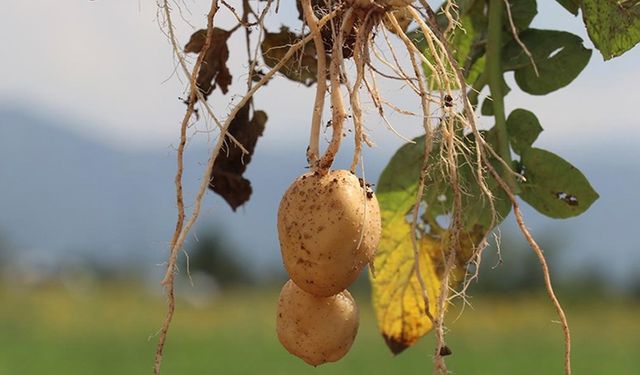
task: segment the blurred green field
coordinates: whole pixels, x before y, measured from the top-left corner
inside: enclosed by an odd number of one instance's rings
[[[0,375],[35,374],[151,374],[155,341],[153,337],[165,313],[162,297],[149,295],[140,288],[121,285],[110,285],[75,294],[59,287],[31,289],[10,289],[0,286]],[[278,290],[240,290],[226,293],[205,306],[194,307],[183,301],[179,305],[166,348],[166,354],[162,370],[166,374],[430,374],[433,336],[427,336],[416,346],[395,358],[390,354],[377,331],[367,296],[355,294],[362,311],[360,332],[350,353],[341,362],[312,368],[290,355],[279,345],[274,330],[274,312]],[[449,322],[449,344],[454,353],[447,361],[450,370],[457,374],[562,374],[562,336],[551,306],[543,296],[522,296],[507,300],[477,296],[459,319]],[[573,332],[574,350],[574,374],[638,374],[640,370],[640,304],[620,301],[595,301],[572,303],[566,306]]]

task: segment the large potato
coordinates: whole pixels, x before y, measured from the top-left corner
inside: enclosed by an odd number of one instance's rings
[[[346,290],[336,295],[328,297],[317,297],[302,290],[293,282],[289,280],[282,289],[278,303],[276,328],[278,337],[283,346],[292,354],[302,359],[309,364],[315,366],[328,362],[334,362],[342,358],[349,350],[357,333],[359,324],[359,315],[357,306],[350,293]]]
[[[302,289],[317,296],[328,296],[333,295],[345,289],[356,279],[363,267],[371,261],[379,242],[381,230],[381,223],[378,203],[372,190],[348,170],[336,170],[322,176],[312,173],[305,174],[296,179],[283,196],[278,213],[278,231],[284,265],[292,280]]]

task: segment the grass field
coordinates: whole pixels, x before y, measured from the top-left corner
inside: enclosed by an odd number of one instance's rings
[[[150,374],[155,346],[153,335],[160,325],[164,314],[163,300],[135,287],[111,286],[75,294],[58,287],[23,290],[0,288],[0,375],[45,374],[86,375]],[[179,305],[166,348],[162,374],[430,374],[433,335],[425,337],[421,343],[394,359],[378,333],[366,295],[355,295],[362,309],[360,331],[351,351],[341,362],[312,368],[287,353],[280,345],[274,332],[274,312],[278,290],[271,289],[229,292],[207,305],[196,308],[183,302]],[[450,370],[457,374],[562,374],[562,336],[551,306],[542,296],[520,297],[508,300],[477,296],[459,320],[450,322],[449,344],[454,353],[447,361]],[[574,374],[640,374],[640,303],[590,301],[568,304],[567,311],[573,331],[574,349]]]

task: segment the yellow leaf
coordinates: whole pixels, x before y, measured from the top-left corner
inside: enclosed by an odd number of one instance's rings
[[[393,157],[383,172],[378,183],[377,195],[380,206],[382,222],[382,236],[374,261],[375,276],[371,275],[373,294],[373,305],[379,328],[388,346],[397,355],[431,330],[433,325],[425,310],[425,300],[422,286],[418,278],[412,241],[411,212],[416,202],[417,186],[423,157],[424,137],[414,138],[415,144],[406,144]],[[433,317],[438,317],[438,304],[445,267],[445,253],[451,250],[452,233],[438,226],[432,221],[429,226],[420,231],[418,238],[419,268],[429,302],[429,311]],[[487,232],[486,226],[477,223],[461,233],[456,242],[454,267],[449,276],[449,286],[457,286],[464,277],[467,264],[478,244]],[[446,193],[435,191],[442,185],[432,181],[426,188],[438,196]],[[474,206],[467,205],[467,211],[463,210],[463,214],[468,214]]]
[[[426,314],[422,288],[416,275],[414,251],[411,240],[411,226],[406,219],[416,201],[417,184],[422,157],[420,151],[424,146],[424,137],[415,139],[416,144],[405,144],[392,158],[379,179],[377,193],[381,211],[382,225],[382,236],[374,261],[375,276],[371,274],[371,280],[373,291],[373,305],[379,328],[388,346],[394,354],[398,354],[432,329],[432,323]],[[430,303],[429,309],[432,315],[436,315],[437,296],[439,292],[441,283],[433,259],[441,259],[440,245],[433,237],[423,236],[419,241],[420,262],[419,269],[425,284]]]
[[[421,337],[432,329],[432,323],[426,314],[422,289],[416,273],[414,253],[410,237],[411,227],[402,215],[389,215],[383,225],[383,233],[374,265],[376,271],[375,278],[372,278],[373,290],[373,304],[379,327],[387,344],[393,353],[397,354],[413,344]],[[430,237],[423,237],[419,242],[420,259],[419,266],[421,276],[424,281],[429,299],[429,310],[435,317],[437,313],[437,298],[439,294],[441,283],[431,255],[440,256],[440,242],[434,240]]]

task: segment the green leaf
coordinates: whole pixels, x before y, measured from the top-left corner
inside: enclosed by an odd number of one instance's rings
[[[411,195],[414,202],[419,177],[423,162],[424,148],[424,135],[414,139],[415,144],[406,144],[396,152],[385,169],[378,183],[378,190],[397,200],[396,196]],[[489,205],[477,182],[477,168],[475,153],[470,153],[467,158],[459,157],[458,174],[459,182],[464,192],[462,196],[462,217],[464,229],[469,232],[476,231],[488,232],[491,228],[492,216]],[[439,216],[452,214],[453,208],[453,193],[450,181],[442,174],[445,169],[440,153],[440,144],[434,142],[428,163],[429,167],[425,181],[425,188],[423,200],[426,204],[424,219],[428,219],[426,225],[438,224],[431,221]],[[490,175],[484,175],[485,182],[495,197],[494,203],[498,217],[495,226],[510,212],[511,206],[508,197]],[[489,144],[495,147],[496,141],[494,131],[481,131],[482,135]],[[465,146],[470,150],[475,150],[475,142],[472,134],[465,137]],[[404,206],[395,202],[395,210],[402,210]],[[498,169],[498,160],[491,159],[493,166]],[[427,231],[427,235],[434,234]]]
[[[463,68],[465,77],[467,82],[474,82],[479,79],[485,70],[486,61],[486,57],[483,51],[481,56],[477,58],[473,57],[468,57],[466,64]],[[472,64],[469,67],[468,63]]]
[[[415,144],[407,144],[397,151],[383,172],[385,178],[381,177],[378,183],[378,190],[383,191],[387,194],[413,194],[414,201],[420,170],[423,164],[424,142],[425,136],[414,138]],[[464,136],[465,148],[472,151],[466,158],[459,157],[458,173],[459,181],[464,191],[462,198],[463,220],[464,226],[468,230],[481,225],[488,232],[491,219],[489,207],[476,181],[477,166],[475,152],[475,143],[473,135]],[[450,182],[443,174],[445,168],[441,154],[441,145],[435,141],[428,162],[429,167],[425,181],[425,190],[423,198],[428,215],[434,218],[438,216],[451,214],[453,209],[453,194]],[[510,204],[496,182],[486,174],[485,181],[496,197],[503,203],[497,211],[500,217],[506,216],[509,212]],[[495,131],[480,131],[486,142],[495,147],[496,141]],[[492,160],[494,167],[498,167],[498,160]],[[473,213],[472,210],[483,211]]]
[[[493,102],[490,97],[485,97],[482,104],[481,109],[481,114],[484,116],[493,116],[494,114],[493,106]]]
[[[484,60],[478,61],[479,57],[474,51],[475,46],[474,44],[479,35],[478,31],[475,27],[470,16],[463,16],[460,21],[464,31],[458,29],[454,34],[453,43],[454,53],[459,66],[465,69],[464,74],[467,81],[471,82],[475,81],[484,69]]]
[[[577,16],[579,11],[580,5],[581,0],[555,0],[569,12],[575,16]]]
[[[520,183],[520,197],[541,213],[552,218],[566,218],[579,215],[586,211],[599,196],[592,187],[586,177],[575,167],[557,155],[548,151],[536,148],[528,148],[522,155],[521,161],[524,172],[525,182]]]
[[[536,0],[520,0],[516,1],[510,1],[510,7],[513,23],[519,33],[528,28],[537,13],[537,5]],[[505,12],[504,20],[506,28],[511,36],[511,26]]]
[[[520,155],[527,150],[531,146],[538,136],[543,130],[535,114],[527,110],[518,108],[511,112],[506,121],[509,138],[511,146],[516,153]]]
[[[471,134],[466,137],[466,143],[468,148],[473,151],[465,161],[460,163],[459,169],[460,175],[460,181],[465,192],[462,197],[463,217],[463,222],[465,230],[469,232],[476,230],[488,232],[491,228],[492,219],[492,213],[490,209],[490,205],[483,193],[477,181],[477,167],[475,149],[475,137]],[[488,174],[484,176],[485,183],[494,198],[493,202],[496,213],[495,222],[493,223],[494,227],[504,220],[511,210],[512,206],[508,196],[493,177]],[[488,131],[481,131],[481,135],[490,146],[496,149],[497,145],[497,140],[495,127]],[[499,170],[500,166],[500,162],[491,156],[489,159],[494,169]]]
[[[502,62],[504,71],[514,70],[515,80],[522,90],[533,95],[544,95],[567,85],[575,79],[587,64],[591,56],[592,51],[584,47],[581,38],[571,33],[553,30],[528,29],[519,35],[521,40],[531,53],[538,69],[539,76],[537,76],[529,58],[525,53],[520,45],[514,41],[509,42],[503,49]]]
[[[377,192],[385,192],[385,196],[394,201],[398,199],[393,194],[399,194],[403,196],[407,194],[413,194],[414,201],[423,158],[423,154],[421,150],[424,148],[424,136],[414,138],[415,144],[408,143],[402,146],[392,157],[382,173],[377,185]],[[384,201],[385,198],[378,196],[378,201]],[[402,210],[404,206],[397,207]]]
[[[449,45],[454,56],[458,64],[463,70],[467,82],[474,82],[484,70],[485,63],[484,54],[484,44],[487,22],[484,14],[482,1],[473,0],[464,0],[459,3],[460,18],[459,19],[460,27],[455,29],[452,36],[449,41]],[[428,60],[434,62],[433,58],[420,29],[416,29],[407,34],[414,42]],[[438,22],[443,29],[447,27],[448,20],[443,16],[441,12],[438,12]],[[427,78],[431,78],[432,73],[423,63],[423,69]],[[434,81],[434,89],[440,89]],[[454,75],[453,71],[447,72],[452,76]],[[453,90],[458,88],[455,84]]]
[[[621,55],[635,46],[640,40],[640,1],[636,0],[584,0],[582,3],[583,18],[590,38],[605,60],[608,60]]]

